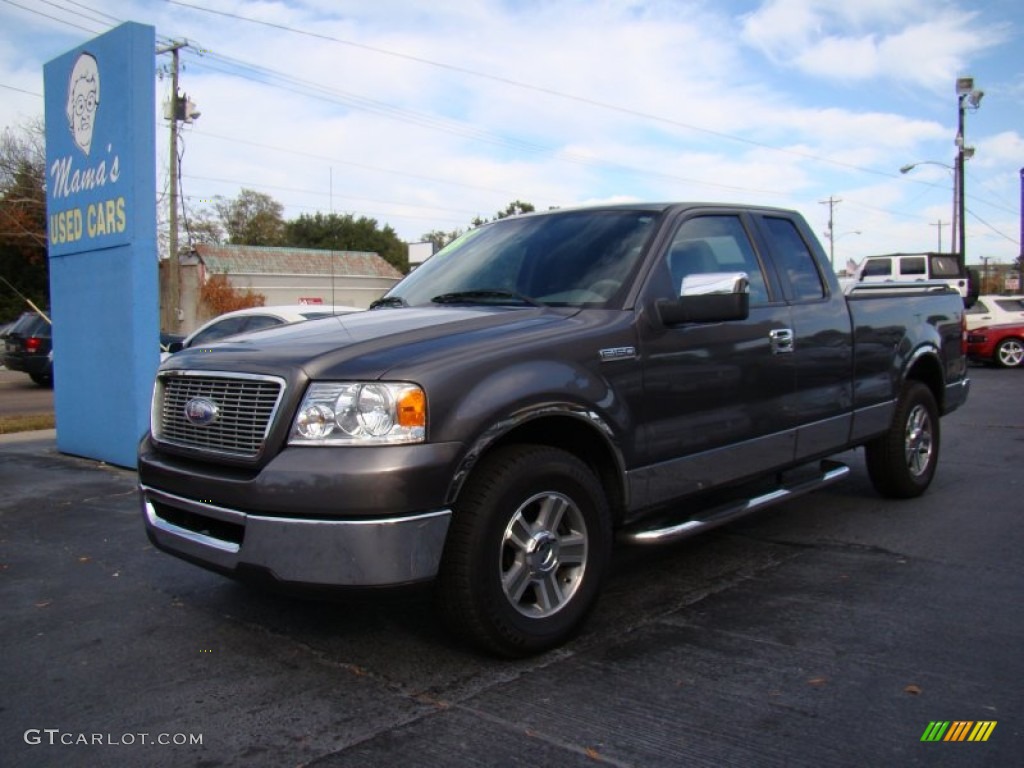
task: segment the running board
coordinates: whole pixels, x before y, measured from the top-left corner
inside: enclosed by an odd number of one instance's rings
[[[617,537],[622,541],[634,544],[660,544],[681,540],[729,522],[757,511],[795,498],[830,485],[844,478],[851,472],[847,465],[830,460],[820,462],[820,475],[781,487],[753,498],[730,503],[710,509],[699,519],[693,519],[659,528],[635,528],[622,530]]]

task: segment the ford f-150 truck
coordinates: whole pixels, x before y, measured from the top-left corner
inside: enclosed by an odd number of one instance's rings
[[[156,547],[225,575],[299,587],[378,587],[434,580],[441,614],[450,627],[488,651],[510,656],[537,653],[567,640],[593,608],[606,575],[615,538],[640,544],[679,539],[838,480],[850,470],[829,456],[863,445],[870,479],[883,496],[913,497],[927,490],[940,456],[940,417],[965,403],[968,393],[961,296],[944,285],[918,283],[844,295],[817,240],[799,213],[771,208],[676,202],[559,210],[499,220],[472,230],[427,260],[366,311],[268,330],[177,353],[162,364],[155,382],[151,429],[140,445],[138,468],[145,529]]]

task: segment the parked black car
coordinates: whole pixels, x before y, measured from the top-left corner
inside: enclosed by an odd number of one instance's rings
[[[26,372],[37,385],[48,387],[53,386],[52,357],[52,339],[50,322],[35,312],[26,312],[13,324],[4,337],[3,365],[10,370]]]

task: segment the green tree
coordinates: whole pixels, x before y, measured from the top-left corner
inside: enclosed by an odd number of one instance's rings
[[[446,246],[449,243],[453,241],[463,234],[465,230],[456,228],[450,231],[436,230],[421,235],[420,241],[433,243],[435,252]]]
[[[217,198],[214,207],[230,243],[238,245],[277,246],[284,244],[286,223],[283,218],[283,205],[268,195],[251,189],[243,188],[235,199],[231,200]]]
[[[507,205],[505,209],[496,213],[495,219],[500,219],[515,215],[519,215],[532,212],[536,210],[534,205],[517,199]]]
[[[22,294],[41,307],[47,308],[49,291],[45,206],[45,151],[43,122],[36,120],[17,129],[5,128],[0,139],[0,278],[0,321],[12,319],[29,307]]]
[[[293,247],[343,251],[362,251],[375,252],[402,273],[408,271],[408,251],[406,245],[389,225],[381,227],[375,219],[364,217],[357,218],[350,214],[323,214],[318,212],[312,215],[304,214],[286,224],[285,242]]]
[[[220,245],[224,243],[226,236],[224,227],[216,212],[207,208],[201,208],[191,212],[186,221],[186,232],[189,244],[202,243],[216,245]]]
[[[495,213],[494,217],[490,219],[477,216],[470,222],[470,228],[476,228],[491,221],[535,211],[535,206],[531,203],[517,200],[511,202],[502,210]],[[439,250],[462,235],[466,230],[457,228],[447,232],[440,230],[433,230],[422,235],[420,240],[432,242],[435,246],[435,251]]]

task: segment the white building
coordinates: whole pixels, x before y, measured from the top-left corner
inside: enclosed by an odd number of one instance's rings
[[[366,308],[401,279],[402,274],[376,253],[258,246],[197,244],[192,254],[181,260],[181,300],[179,317],[181,332],[189,332],[209,318],[209,312],[200,303],[200,286],[214,274],[225,274],[232,288],[244,291],[248,289],[264,297],[266,306],[301,303],[346,305]]]

